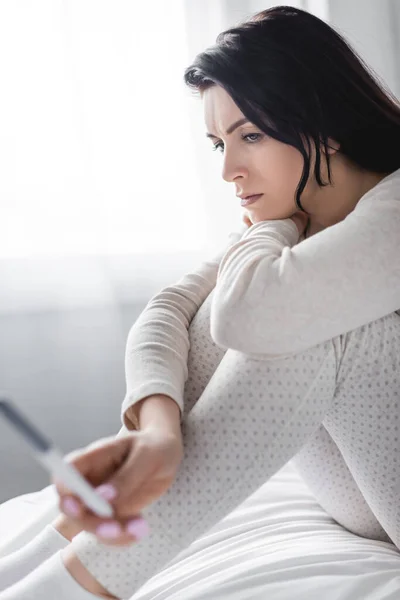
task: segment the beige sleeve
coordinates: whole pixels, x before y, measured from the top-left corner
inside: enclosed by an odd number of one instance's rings
[[[227,250],[242,237],[248,226],[243,225],[239,231],[230,233],[228,237],[228,243],[217,253],[200,264],[198,268],[186,274],[177,282],[164,288],[152,297],[130,330],[127,339],[125,357],[126,394],[121,407],[121,422],[128,428],[125,411],[147,396],[155,394],[165,394],[172,398],[179,405],[182,422],[184,386],[188,376],[187,361],[190,346],[188,328],[197,311],[215,286],[219,264]],[[137,415],[130,413],[130,418],[136,419],[135,428],[138,429]]]

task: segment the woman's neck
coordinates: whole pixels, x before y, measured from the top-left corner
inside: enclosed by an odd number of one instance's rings
[[[312,221],[310,219],[303,235],[305,240],[306,239],[319,232],[326,228],[326,227],[314,222],[310,222]]]

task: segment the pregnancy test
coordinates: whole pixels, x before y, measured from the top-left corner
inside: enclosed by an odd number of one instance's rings
[[[61,482],[73,492],[96,514],[101,517],[109,517],[113,516],[113,508],[106,500],[97,494],[92,486],[86,481],[75,467],[64,460],[63,455],[54,444],[44,437],[42,433],[37,430],[11,401],[0,398],[0,412],[19,432],[30,445],[33,449],[33,453],[35,457],[55,478]]]

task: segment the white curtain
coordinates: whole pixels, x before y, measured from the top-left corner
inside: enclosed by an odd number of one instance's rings
[[[2,216],[0,223],[0,254],[2,258],[158,251],[197,248],[203,244],[205,233],[205,214],[195,165],[186,94],[182,81],[183,71],[189,60],[183,1],[81,0],[7,0],[0,3],[1,116],[0,159],[2,174],[0,181]]]
[[[154,278],[157,260],[162,271],[162,256],[168,256],[178,276],[188,267],[187,256],[201,261],[203,250],[223,244],[228,233],[240,223],[241,211],[232,188],[220,179],[220,159],[206,139],[201,100],[193,97],[183,83],[184,69],[201,50],[213,43],[218,32],[230,23],[230,4],[221,0],[194,2],[187,0],[150,0],[2,0],[0,7],[0,172],[0,217],[0,311],[22,311],[114,302],[117,294],[115,279],[122,287],[137,283],[137,291],[144,299],[167,280]],[[246,2],[240,11],[233,14],[233,21],[245,14]],[[142,271],[153,273],[153,288]]]

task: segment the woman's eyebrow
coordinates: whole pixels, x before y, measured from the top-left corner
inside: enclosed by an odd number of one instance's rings
[[[235,122],[227,129],[226,134],[227,135],[231,134],[236,128],[245,123],[250,121],[246,118],[242,118]],[[212,134],[207,132],[206,135],[207,138],[211,138],[218,139],[218,137]]]

